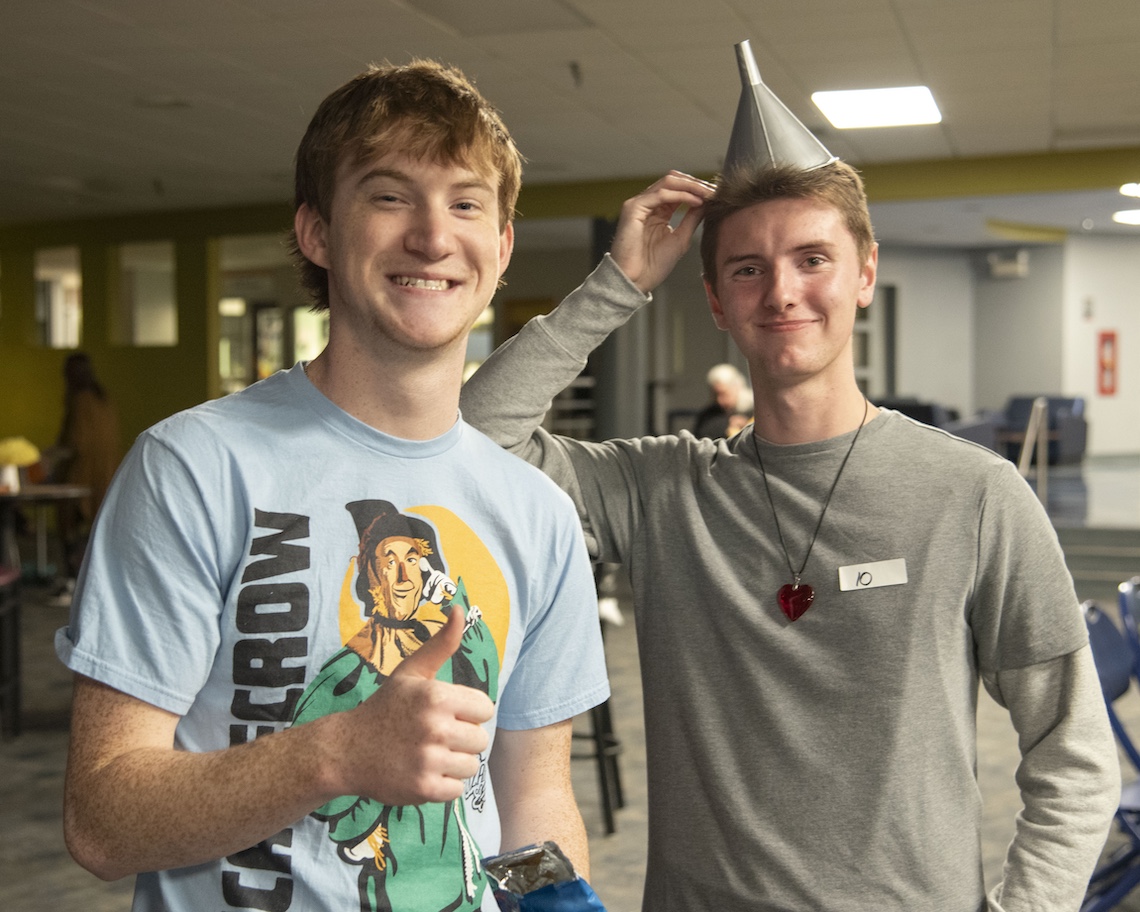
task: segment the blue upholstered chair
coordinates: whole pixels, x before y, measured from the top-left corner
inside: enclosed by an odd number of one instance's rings
[[[1130,644],[1111,618],[1090,601],[1082,605],[1089,632],[1090,642],[1110,721],[1118,741],[1132,768],[1132,778],[1123,786],[1121,801],[1115,816],[1119,831],[1126,841],[1104,859],[1091,878],[1087,896],[1080,912],[1104,912],[1115,907],[1140,884],[1140,782],[1135,777],[1140,771],[1140,754],[1114,709],[1114,703],[1129,692],[1134,677],[1135,659]]]

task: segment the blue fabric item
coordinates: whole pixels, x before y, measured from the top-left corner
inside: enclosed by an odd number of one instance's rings
[[[494,890],[501,912],[605,912],[605,908],[588,882],[581,878],[548,885],[521,896],[501,889]]]

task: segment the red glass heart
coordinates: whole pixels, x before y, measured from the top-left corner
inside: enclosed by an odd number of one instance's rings
[[[778,592],[778,600],[780,608],[790,621],[795,621],[807,611],[814,599],[814,590],[810,585],[804,584],[795,585],[786,583]]]

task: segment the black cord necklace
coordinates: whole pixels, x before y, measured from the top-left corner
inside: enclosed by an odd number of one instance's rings
[[[801,582],[801,578],[813,548],[834,491],[865,423],[869,409],[869,401],[864,397],[865,406],[862,420],[842,461],[826,498],[803,561],[798,572],[793,568],[774,504],[755,433],[751,434],[770,507],[772,511],[779,539],[793,582],[781,587],[777,595],[779,606],[784,614],[793,622],[809,609],[814,599],[814,590],[812,586]]]

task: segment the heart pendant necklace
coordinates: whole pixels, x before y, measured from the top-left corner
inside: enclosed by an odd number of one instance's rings
[[[864,411],[862,420],[841,463],[829,490],[803,560],[798,571],[793,568],[774,504],[755,433],[752,438],[770,507],[773,515],[779,539],[793,582],[782,586],[777,593],[777,601],[782,612],[793,622],[805,613],[813,602],[815,593],[811,585],[800,581],[821,527],[834,491],[866,420],[870,402],[864,397]]]

